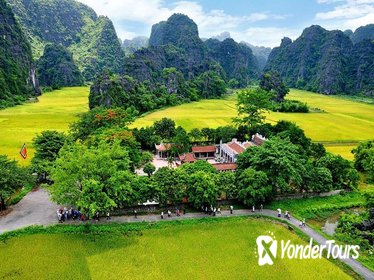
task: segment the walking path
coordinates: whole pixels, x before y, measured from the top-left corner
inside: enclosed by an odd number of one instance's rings
[[[34,192],[30,192],[21,202],[14,206],[13,211],[4,217],[0,217],[0,234],[4,232],[13,230],[32,225],[51,225],[57,223],[56,211],[59,207],[50,201],[48,194],[45,190],[41,189]],[[99,223],[108,223],[113,222],[122,223],[145,222],[152,222],[161,221],[160,215],[156,215],[152,215],[138,216],[138,218],[131,216],[113,216],[110,221],[106,221],[103,217]],[[265,209],[262,211],[258,211],[254,213],[249,210],[234,210],[234,214],[230,214],[230,211],[223,211],[214,218],[222,217],[243,216],[259,215],[276,218],[280,220],[287,220],[284,218],[277,218],[277,213],[272,210]],[[365,279],[372,280],[374,279],[374,273],[357,261],[353,259],[342,259],[341,261],[348,265]],[[309,227],[306,226],[299,229],[319,244],[325,244],[327,239]],[[171,218],[164,214],[164,220],[171,220],[192,219],[208,217],[203,213],[187,213],[177,218],[174,212]],[[300,226],[300,221],[292,217],[288,222],[296,227]],[[77,221],[69,221],[68,224],[81,223]],[[98,223],[93,221],[89,222]]]
[[[59,207],[57,205],[50,201],[48,192],[43,189],[37,189],[39,190],[29,192],[18,204],[12,206],[13,209],[10,213],[3,217],[0,217],[0,234],[7,231],[10,231],[29,226],[34,225],[50,225],[56,223],[56,211]]]

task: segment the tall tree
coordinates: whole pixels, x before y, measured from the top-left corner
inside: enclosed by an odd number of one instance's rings
[[[284,83],[279,73],[275,71],[271,71],[263,74],[260,80],[260,85],[259,83],[260,88],[268,92],[272,92],[273,93],[275,97],[275,101],[278,103],[284,101],[285,96],[289,93],[289,89]]]
[[[176,132],[175,123],[172,119],[166,118],[162,118],[161,120],[154,122],[154,125],[153,125],[155,132],[155,134],[159,136],[164,140],[172,140],[170,139],[176,135]]]
[[[264,113],[270,109],[270,103],[271,95],[270,93],[259,88],[249,88],[238,91],[238,100],[237,105],[238,113],[238,117],[233,120],[238,124],[246,126],[253,127],[263,123],[265,119]]]
[[[249,167],[259,171],[265,172],[269,180],[270,185],[273,186],[275,192],[280,193],[285,193],[294,191],[299,189],[303,182],[302,174],[305,174],[305,164],[307,160],[306,156],[299,153],[299,148],[295,145],[286,140],[281,139],[277,137],[273,137],[261,146],[248,148],[247,150],[238,157],[238,174],[239,174]]]
[[[130,163],[127,152],[117,141],[110,145],[102,141],[98,147],[93,147],[89,148],[83,144],[77,143],[70,145],[65,145],[61,150],[55,165],[51,172],[51,177],[54,183],[49,189],[53,200],[60,204],[74,205],[78,207],[83,211],[87,213],[94,214],[97,212],[106,211],[118,205],[117,194],[121,189],[114,189],[120,187],[118,184],[113,185],[113,178],[118,178],[118,172],[122,172],[129,169]]]
[[[36,136],[33,140],[33,145],[35,149],[35,154],[32,160],[32,167],[34,172],[38,173],[40,182],[45,182],[46,178],[49,173],[52,166],[58,155],[58,153],[63,146],[66,140],[66,134],[55,131],[43,131],[41,134]]]
[[[261,171],[257,171],[251,168],[246,168],[243,172],[239,173],[237,180],[238,190],[238,197],[245,205],[250,206],[256,205],[256,204],[265,202],[275,195],[272,187],[269,183],[268,177],[265,172]]]

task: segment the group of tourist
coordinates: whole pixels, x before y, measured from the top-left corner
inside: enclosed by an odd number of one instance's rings
[[[210,207],[206,206],[202,206],[201,208],[204,213],[208,215],[211,215],[216,216],[217,214],[221,214],[221,209],[219,208],[214,207],[211,205]]]
[[[175,210],[175,215],[176,217],[180,217],[181,216],[181,212],[178,207]],[[169,210],[167,210],[166,215],[167,213],[167,217],[172,217],[172,212]],[[162,211],[160,215],[161,219],[164,219],[164,212]],[[186,210],[183,206],[182,211],[184,216],[186,214]]]
[[[62,208],[58,209],[57,210],[57,218],[60,224],[70,219],[74,220],[78,220],[82,221],[86,220],[86,216],[82,213],[80,211],[76,210],[73,208],[67,209],[67,207]]]

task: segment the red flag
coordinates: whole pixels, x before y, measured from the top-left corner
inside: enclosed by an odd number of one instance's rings
[[[26,159],[27,157],[27,151],[26,144],[24,143],[20,151],[20,154],[23,159]]]

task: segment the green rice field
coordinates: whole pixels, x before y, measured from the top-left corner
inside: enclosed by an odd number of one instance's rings
[[[155,227],[124,233],[103,233],[99,234],[89,233],[28,234],[10,238],[4,242],[0,242],[0,279],[133,279],[287,279],[352,279],[348,274],[335,264],[325,259],[310,260],[286,259],[275,258],[274,265],[259,266],[256,253],[256,237],[273,232],[277,240],[289,240],[294,244],[308,244],[284,225],[270,220],[249,218],[231,218],[229,219],[211,219],[177,222],[164,222]],[[278,257],[281,250],[278,245]]]

